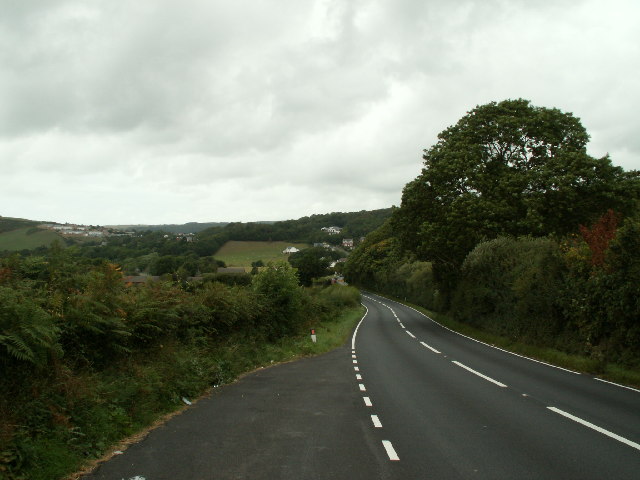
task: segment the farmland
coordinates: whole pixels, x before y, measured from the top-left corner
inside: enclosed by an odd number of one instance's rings
[[[215,258],[224,261],[228,266],[247,267],[251,267],[252,262],[261,260],[265,263],[279,261],[286,261],[287,256],[281,252],[288,246],[294,246],[300,249],[308,247],[310,245],[299,243],[290,243],[282,241],[275,241],[271,242],[261,241],[228,241],[215,253]]]
[[[55,240],[60,240],[64,243],[61,236],[54,232],[49,230],[44,230],[31,227],[8,231],[0,234],[0,251],[6,250],[11,251],[16,251],[26,249],[33,249],[42,246],[49,246]]]

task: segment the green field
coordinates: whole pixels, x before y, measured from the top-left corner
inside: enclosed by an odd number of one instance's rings
[[[265,264],[269,262],[286,261],[287,256],[281,252],[290,245],[300,249],[310,247],[306,244],[294,243],[290,243],[279,241],[269,242],[247,241],[229,241],[222,246],[214,256],[217,259],[224,261],[227,266],[246,267],[251,267],[252,262],[262,260]]]
[[[59,240],[64,244],[62,237],[55,232],[49,230],[35,229],[31,227],[13,230],[8,232],[0,233],[0,251],[4,250],[15,251],[26,249],[33,249],[42,246],[49,246],[55,240]]]

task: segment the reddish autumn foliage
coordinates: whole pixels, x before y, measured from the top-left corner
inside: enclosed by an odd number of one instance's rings
[[[605,259],[605,254],[611,241],[615,236],[618,224],[619,217],[613,210],[609,209],[605,214],[601,216],[595,224],[590,228],[580,225],[580,232],[584,240],[587,244],[591,252],[591,262],[593,266],[604,267]]]
[[[4,282],[9,280],[12,276],[12,272],[10,268],[6,267],[2,268],[0,268],[0,283],[4,283]]]

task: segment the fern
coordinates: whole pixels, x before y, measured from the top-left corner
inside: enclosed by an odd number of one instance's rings
[[[48,354],[61,352],[57,342],[58,330],[49,314],[39,306],[23,292],[5,287],[0,287],[0,346],[4,347],[0,352],[0,356],[4,354],[15,360],[41,365],[45,363]]]

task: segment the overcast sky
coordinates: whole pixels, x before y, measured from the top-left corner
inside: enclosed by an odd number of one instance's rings
[[[436,142],[436,135],[477,105],[509,98],[527,98],[536,106],[556,107],[579,117],[591,136],[588,152],[595,157],[610,153],[613,163],[627,169],[640,169],[640,3],[636,0],[390,0],[386,1],[314,0],[135,0],[2,0],[0,7],[0,163],[3,179],[0,195],[0,215],[85,224],[175,223],[213,221],[283,220],[318,213],[377,209],[399,204],[403,186],[421,171],[423,150]]]

